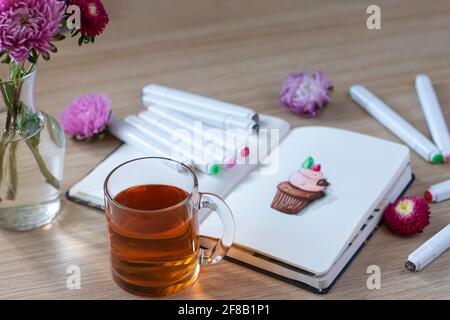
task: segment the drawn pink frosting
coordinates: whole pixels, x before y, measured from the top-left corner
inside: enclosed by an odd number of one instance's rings
[[[297,171],[290,176],[289,179],[290,184],[300,189],[311,192],[319,192],[324,190],[329,184],[324,179],[322,172],[309,169],[304,169],[302,168],[298,171]]]

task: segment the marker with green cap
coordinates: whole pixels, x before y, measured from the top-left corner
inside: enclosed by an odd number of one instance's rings
[[[209,174],[214,175],[219,174],[221,170],[221,166],[218,164],[211,164],[213,165],[209,165]]]
[[[427,161],[436,164],[442,163],[444,161],[444,157],[438,148],[426,137],[419,131],[403,118],[389,107],[388,105],[362,85],[352,85],[349,90],[352,99],[356,102],[371,115],[423,158]]]
[[[443,154],[439,153],[434,155],[433,154],[431,161],[434,164],[440,164],[444,162],[444,158]]]
[[[158,144],[159,151],[168,157],[174,157],[174,155],[180,156],[184,159],[190,160],[196,169],[208,175],[218,175],[222,170],[222,166],[218,163],[214,162],[211,158],[207,156],[203,159],[197,156],[194,152],[172,142],[169,136],[162,131],[150,125],[140,118],[134,115],[131,115],[124,118],[124,122],[139,130],[137,130],[143,137],[144,141],[147,140],[149,144],[153,145]]]
[[[195,168],[200,171],[209,175],[215,176],[215,175],[219,174],[222,170],[222,165],[212,162],[205,161],[207,162],[202,161],[199,159],[191,159],[193,162]]]
[[[213,176],[219,174],[222,170],[222,165],[212,162],[206,160],[199,159],[194,156],[189,156],[189,153],[184,154],[193,162],[195,168],[200,171],[209,175]]]
[[[199,170],[199,171],[209,175],[214,176],[218,174],[222,171],[222,165],[221,165],[217,163],[211,163],[207,161],[205,162],[198,159],[196,159],[198,160],[192,159],[195,169]]]

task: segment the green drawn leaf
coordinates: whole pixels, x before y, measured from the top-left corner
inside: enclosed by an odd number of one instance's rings
[[[311,168],[314,164],[314,159],[310,156],[302,163],[301,167],[305,169],[307,169]]]

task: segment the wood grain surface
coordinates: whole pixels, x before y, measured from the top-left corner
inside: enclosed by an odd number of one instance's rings
[[[352,102],[347,93],[349,85],[359,83],[366,85],[425,134],[429,134],[414,88],[415,74],[426,73],[432,77],[447,119],[450,124],[450,2],[446,0],[406,0],[378,1],[382,11],[382,30],[367,30],[366,23],[368,1],[234,0],[104,0],[112,21],[107,30],[94,46],[77,48],[75,41],[63,41],[51,62],[41,64],[38,77],[36,99],[38,108],[57,116],[76,95],[91,92],[107,92],[112,99],[114,114],[121,116],[140,111],[140,90],[146,83],[155,82],[254,108],[259,112],[277,116],[287,120],[294,126],[322,125],[348,129],[398,142],[394,136]],[[390,299],[410,298],[450,299],[450,252],[445,253],[421,272],[411,274],[403,266],[406,256],[450,221],[450,201],[432,205],[431,223],[422,234],[411,238],[399,238],[384,227],[375,234],[328,295],[316,295],[229,262],[203,268],[197,284],[170,299],[371,299],[375,298]],[[139,299],[117,288],[110,275],[104,216],[96,211],[64,200],[62,213],[53,225],[27,233],[0,232],[0,299]],[[333,80],[335,89],[331,104],[321,116],[315,119],[303,119],[276,104],[282,79],[291,71],[321,68]],[[65,166],[64,191],[80,179],[119,144],[113,137],[91,143],[68,142]],[[432,166],[412,152],[412,166],[417,178],[408,194],[419,195],[431,184],[450,178],[450,165]],[[67,268],[70,264],[81,267],[81,290],[66,289]],[[381,269],[381,290],[368,290],[366,268],[377,264]],[[338,155],[358,162],[358,152]]]

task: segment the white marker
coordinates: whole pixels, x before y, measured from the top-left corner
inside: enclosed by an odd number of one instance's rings
[[[450,135],[444,116],[435,91],[430,78],[425,75],[418,75],[416,78],[416,90],[431,134],[436,145],[441,151],[447,162],[450,157]]]
[[[193,134],[189,131],[188,134],[180,134],[177,136],[179,140],[183,141],[185,145],[193,149],[193,152],[199,155],[204,155],[211,159],[215,159],[219,163],[224,165],[228,169],[233,169],[236,165],[236,158],[234,154],[228,156],[223,149],[213,144],[203,144],[202,136]],[[174,134],[183,129],[178,126],[174,123],[165,118],[160,117],[150,113],[148,112],[142,112],[137,116],[146,122],[148,126],[153,126],[164,132],[164,136],[170,137]]]
[[[142,99],[145,106],[149,108],[156,104],[156,105],[160,105],[179,112],[196,120],[201,121],[213,127],[220,129],[235,129],[237,128],[257,132],[259,129],[259,124],[253,120],[231,115],[204,109],[194,105],[179,101],[167,99],[167,98],[151,94],[146,94]]]
[[[427,201],[432,202],[439,202],[444,201],[450,199],[450,180],[448,180],[443,182],[433,185],[426,191],[425,192],[424,196]]]
[[[353,100],[356,102],[383,125],[408,145],[424,159],[435,164],[442,163],[444,158],[437,147],[409,123],[396,113],[381,100],[363,86],[359,85],[354,85],[350,87],[349,92]]]
[[[156,140],[152,139],[150,143],[149,138],[134,126],[131,125],[122,120],[112,118],[108,126],[109,132],[117,138],[124,142],[145,153],[149,153],[151,155],[155,155],[155,153],[160,156],[170,157],[186,165],[192,169],[195,168],[194,163],[190,160],[185,157],[180,153],[177,155],[171,150],[165,146],[158,143]]]
[[[410,271],[419,271],[425,267],[450,247],[450,224],[449,224],[421,246],[416,250],[408,256],[407,262],[405,263],[405,267]]]
[[[208,112],[215,113],[220,113],[255,121],[258,122],[259,118],[257,113],[254,110],[222,101],[191,93],[155,84],[150,84],[143,88],[143,96],[151,94],[155,95],[179,102],[184,102],[193,106],[203,109]]]
[[[172,136],[168,134],[161,130],[156,129],[151,126],[149,126],[147,122],[140,118],[136,116],[132,115],[125,118],[124,121],[138,129],[144,135],[151,141],[157,141],[159,144],[164,146],[166,150],[171,150],[170,154],[182,154],[186,158],[190,159],[194,163],[196,168],[202,172],[206,173],[210,175],[214,175],[218,174],[221,170],[221,165],[213,161],[203,155],[203,159],[197,156],[196,152],[189,150],[185,149],[171,140]]]
[[[190,131],[201,136],[215,144],[219,147],[236,156],[239,157],[245,158],[249,156],[250,152],[248,145],[242,142],[243,138],[236,134],[222,130],[210,127],[206,125],[197,126],[194,120],[179,113],[162,106],[155,105],[147,109],[149,110],[143,113],[144,116],[148,115],[148,117],[157,117],[165,119],[182,128]],[[216,133],[214,134],[208,134],[210,133]]]

